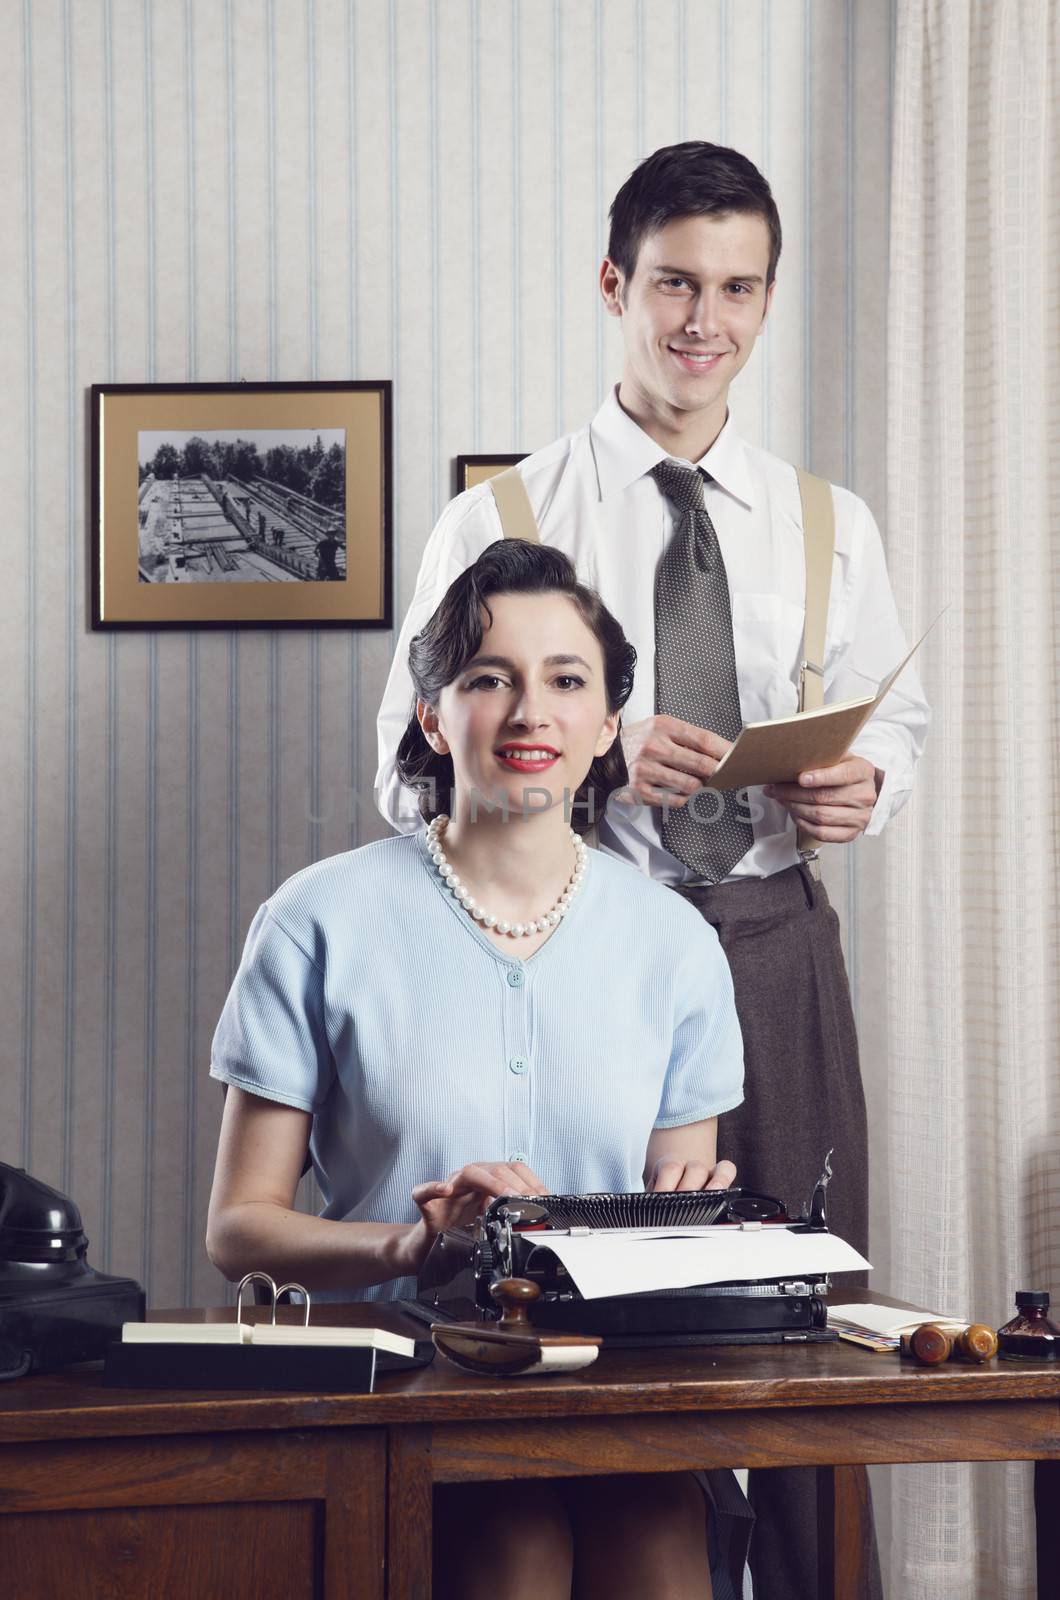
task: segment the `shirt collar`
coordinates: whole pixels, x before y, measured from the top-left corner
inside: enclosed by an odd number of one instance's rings
[[[591,424],[590,433],[601,499],[623,491],[667,457],[668,453],[632,419],[619,404],[616,385],[610,392]],[[697,464],[728,493],[749,507],[755,502],[745,443],[737,433],[730,412],[721,431],[708,452]]]

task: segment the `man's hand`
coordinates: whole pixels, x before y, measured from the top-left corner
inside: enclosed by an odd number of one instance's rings
[[[859,836],[868,826],[884,775],[866,759],[848,754],[835,766],[801,773],[797,783],[766,785],[762,793],[783,805],[796,823],[822,842],[850,842]]]
[[[685,1160],[679,1155],[663,1155],[656,1161],[646,1184],[646,1189],[651,1192],[692,1191],[730,1188],[736,1179],[736,1167],[730,1160],[722,1160],[711,1166],[700,1160]]]
[[[416,1274],[422,1264],[436,1236],[448,1228],[471,1222],[484,1211],[492,1199],[510,1195],[539,1195],[549,1192],[547,1187],[527,1164],[519,1162],[482,1162],[469,1164],[450,1174],[447,1179],[424,1182],[413,1189],[412,1197],[421,1214],[418,1222],[410,1230],[404,1245],[407,1257],[404,1275]]]
[[[621,739],[632,790],[636,799],[652,805],[666,804],[675,810],[683,807],[713,773],[732,743],[718,735],[668,715],[656,715],[632,724],[622,730]]]

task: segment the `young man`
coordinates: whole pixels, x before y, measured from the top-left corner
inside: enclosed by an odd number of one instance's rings
[[[637,805],[612,807],[599,826],[599,842],[687,897],[717,929],[730,962],[745,1044],[745,1104],[720,1120],[719,1151],[736,1162],[740,1181],[798,1206],[809,1196],[829,1147],[836,1149],[828,1212],[833,1229],[864,1252],[867,1245],[867,1140],[856,1036],[835,918],[822,886],[796,853],[797,823],[826,843],[877,833],[908,796],[928,720],[927,706],[911,668],[837,766],[723,804],[700,790],[743,723],[789,714],[797,708],[806,586],[801,504],[794,467],[740,439],[728,415],[728,392],[763,330],[774,296],[782,230],[768,184],[752,163],[733,150],[694,141],[658,151],[638,167],[616,196],[600,286],[606,309],[621,322],[625,351],[622,379],[588,427],[527,457],[518,468],[544,541],[563,549],[619,618],[639,655],[622,740]],[[835,541],[824,663],[825,702],[863,696],[906,654],[877,529],[863,501],[834,487]],[[419,820],[394,778],[393,754],[412,702],[407,646],[452,579],[502,532],[492,491],[482,484],[449,504],[426,546],[413,602],[401,632],[379,718],[379,804],[399,829]],[[778,1600],[816,1592],[815,1515],[809,1474],[760,1474],[751,1496],[759,1515],[752,1556],[759,1592]],[[548,730],[535,722],[526,732],[548,744]]]

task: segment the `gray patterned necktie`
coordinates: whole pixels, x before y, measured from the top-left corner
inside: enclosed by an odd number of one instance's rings
[[[673,537],[659,564],[655,583],[656,709],[734,741],[742,727],[727,577],[717,535],[705,505],[703,473],[667,459],[652,468],[651,475],[674,507],[676,519]],[[736,793],[705,792],[684,807],[664,813],[661,822],[662,843],[672,854],[711,883],[724,878],[755,842],[751,823],[738,810]]]

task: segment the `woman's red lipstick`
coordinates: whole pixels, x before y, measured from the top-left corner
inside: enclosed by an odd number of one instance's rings
[[[559,753],[550,746],[542,744],[507,744],[496,752],[498,760],[508,769],[522,773],[542,772],[549,769],[559,758]],[[523,751],[528,752],[535,751],[550,752],[548,756],[535,757],[519,754]]]

